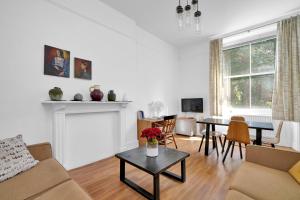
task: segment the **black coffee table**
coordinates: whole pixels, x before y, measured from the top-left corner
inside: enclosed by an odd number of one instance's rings
[[[185,159],[191,155],[185,152],[180,151],[173,149],[163,147],[159,147],[159,153],[158,157],[146,157],[146,148],[142,147],[140,148],[136,148],[131,150],[116,154],[115,156],[120,159],[120,180],[145,197],[149,199],[155,200],[159,200],[160,196],[159,185],[159,175],[161,174],[173,179],[181,182],[185,182],[186,178],[186,170]],[[144,171],[153,176],[153,195],[135,183],[125,177],[125,162],[139,169]],[[168,172],[167,169],[181,161],[181,175],[179,176],[171,172]]]

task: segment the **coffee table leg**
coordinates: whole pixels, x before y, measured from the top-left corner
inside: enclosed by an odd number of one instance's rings
[[[181,161],[181,178],[182,180],[180,181],[185,182],[186,180],[186,164],[185,159]]]
[[[154,200],[159,200],[160,198],[160,185],[159,174],[155,175],[153,177],[153,190],[154,192],[153,191]]]
[[[165,171],[161,173],[163,175],[173,179],[177,181],[184,182],[186,181],[186,164],[185,159],[181,161],[181,174],[180,176],[174,173],[169,171]]]
[[[121,160],[120,161],[120,180],[124,182],[125,178],[125,161]]]

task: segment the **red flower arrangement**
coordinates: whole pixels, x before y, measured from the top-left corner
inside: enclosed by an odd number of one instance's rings
[[[148,143],[152,144],[156,144],[158,143],[158,139],[161,138],[162,134],[161,130],[158,128],[147,128],[143,130],[141,136],[142,137],[147,139]]]

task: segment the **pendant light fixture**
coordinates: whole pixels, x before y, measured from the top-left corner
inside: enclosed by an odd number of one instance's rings
[[[192,21],[192,9],[190,4],[189,6],[189,1],[187,0],[187,3],[184,10],[185,14],[185,20],[186,26],[190,27],[189,26],[191,25]]]
[[[177,16],[178,24],[179,29],[182,30],[184,25],[184,14],[183,7],[181,5],[181,1],[179,0],[179,4],[176,8],[176,12]]]
[[[196,32],[200,32],[201,30],[201,14],[203,14],[199,11],[198,4],[197,2],[197,10],[194,14],[194,20],[195,28]]]
[[[198,0],[192,0],[192,11],[195,12],[197,11]]]
[[[185,28],[185,27],[189,27],[193,24],[194,27],[197,33],[201,31],[201,12],[199,11],[198,0],[191,0],[191,4],[189,4],[189,0],[185,1],[187,2],[185,7],[183,8],[182,4],[181,6],[181,1],[179,0],[178,5],[176,8],[176,12],[177,16],[179,30],[181,30]]]

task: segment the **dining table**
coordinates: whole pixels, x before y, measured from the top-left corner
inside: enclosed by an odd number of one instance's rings
[[[212,131],[215,131],[215,127],[216,125],[221,126],[229,126],[230,120],[228,119],[218,118],[214,118],[210,117],[212,118],[207,118],[199,120],[197,120],[197,123],[206,125],[205,139],[205,155],[208,156],[209,154],[209,146],[210,130],[210,126]],[[261,145],[262,143],[262,130],[267,130],[272,131],[274,130],[273,123],[271,122],[266,122],[250,121],[246,121],[246,122],[248,125],[249,129],[255,129],[256,131],[256,135],[255,144],[257,145]]]

